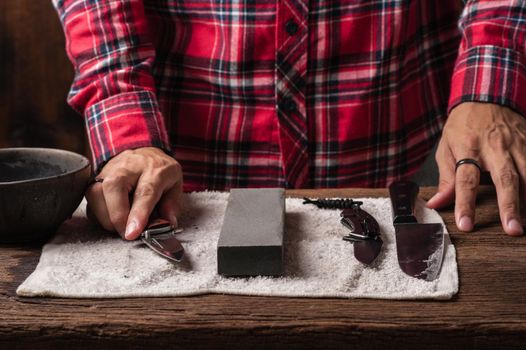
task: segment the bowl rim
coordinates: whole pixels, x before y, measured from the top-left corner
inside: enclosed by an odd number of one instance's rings
[[[37,147],[8,147],[6,148],[0,148],[0,154],[5,152],[14,151],[25,151],[48,152],[50,151],[57,154],[60,153],[65,153],[73,155],[80,158],[80,159],[84,164],[80,167],[64,173],[62,174],[31,179],[12,181],[0,181],[0,186],[5,187],[3,186],[17,185],[27,183],[36,183],[49,180],[68,176],[69,175],[83,171],[87,168],[91,167],[90,161],[84,156],[78,153],[62,149],[53,148]]]

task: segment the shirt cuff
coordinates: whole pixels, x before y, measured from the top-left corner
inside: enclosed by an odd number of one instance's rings
[[[125,150],[143,147],[157,147],[171,155],[170,145],[163,118],[159,110],[155,94],[150,91],[140,91],[119,94],[100,101],[86,110],[86,127],[91,148],[95,172],[98,173],[106,162],[116,155]]]
[[[499,104],[513,109],[526,117],[526,60],[522,53],[515,50],[496,46],[485,45],[483,46],[476,46],[462,52],[457,59],[452,81],[448,112],[460,103],[467,102],[485,102]]]

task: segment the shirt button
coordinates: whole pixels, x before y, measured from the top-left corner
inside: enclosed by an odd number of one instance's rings
[[[287,22],[285,25],[285,29],[288,34],[292,35],[296,34],[299,28],[298,29],[298,24],[293,20],[292,19],[288,21]]]
[[[279,107],[284,111],[287,112],[291,112],[296,110],[296,104],[292,98],[288,97],[284,98],[283,98],[281,102]]]

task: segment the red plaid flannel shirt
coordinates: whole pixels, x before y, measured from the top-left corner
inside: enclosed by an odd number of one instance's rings
[[[525,60],[526,6],[523,0],[485,0],[461,2],[457,0],[254,0],[250,1],[160,0],[54,0],[66,34],[67,50],[77,72],[69,97],[70,105],[84,114],[95,164],[99,167],[122,150],[144,146],[156,146],[172,153],[183,166],[186,190],[244,187],[306,187],[385,186],[389,181],[410,176],[417,170],[439,137],[449,109],[464,101],[484,101],[508,106],[524,114],[526,110],[526,83]]]

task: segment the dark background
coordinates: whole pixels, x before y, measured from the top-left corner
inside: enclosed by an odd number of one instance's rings
[[[88,155],[83,119],[67,105],[66,98],[73,76],[73,70],[65,52],[65,40],[59,20],[50,0],[0,0],[0,147],[52,147],[70,150]]]

